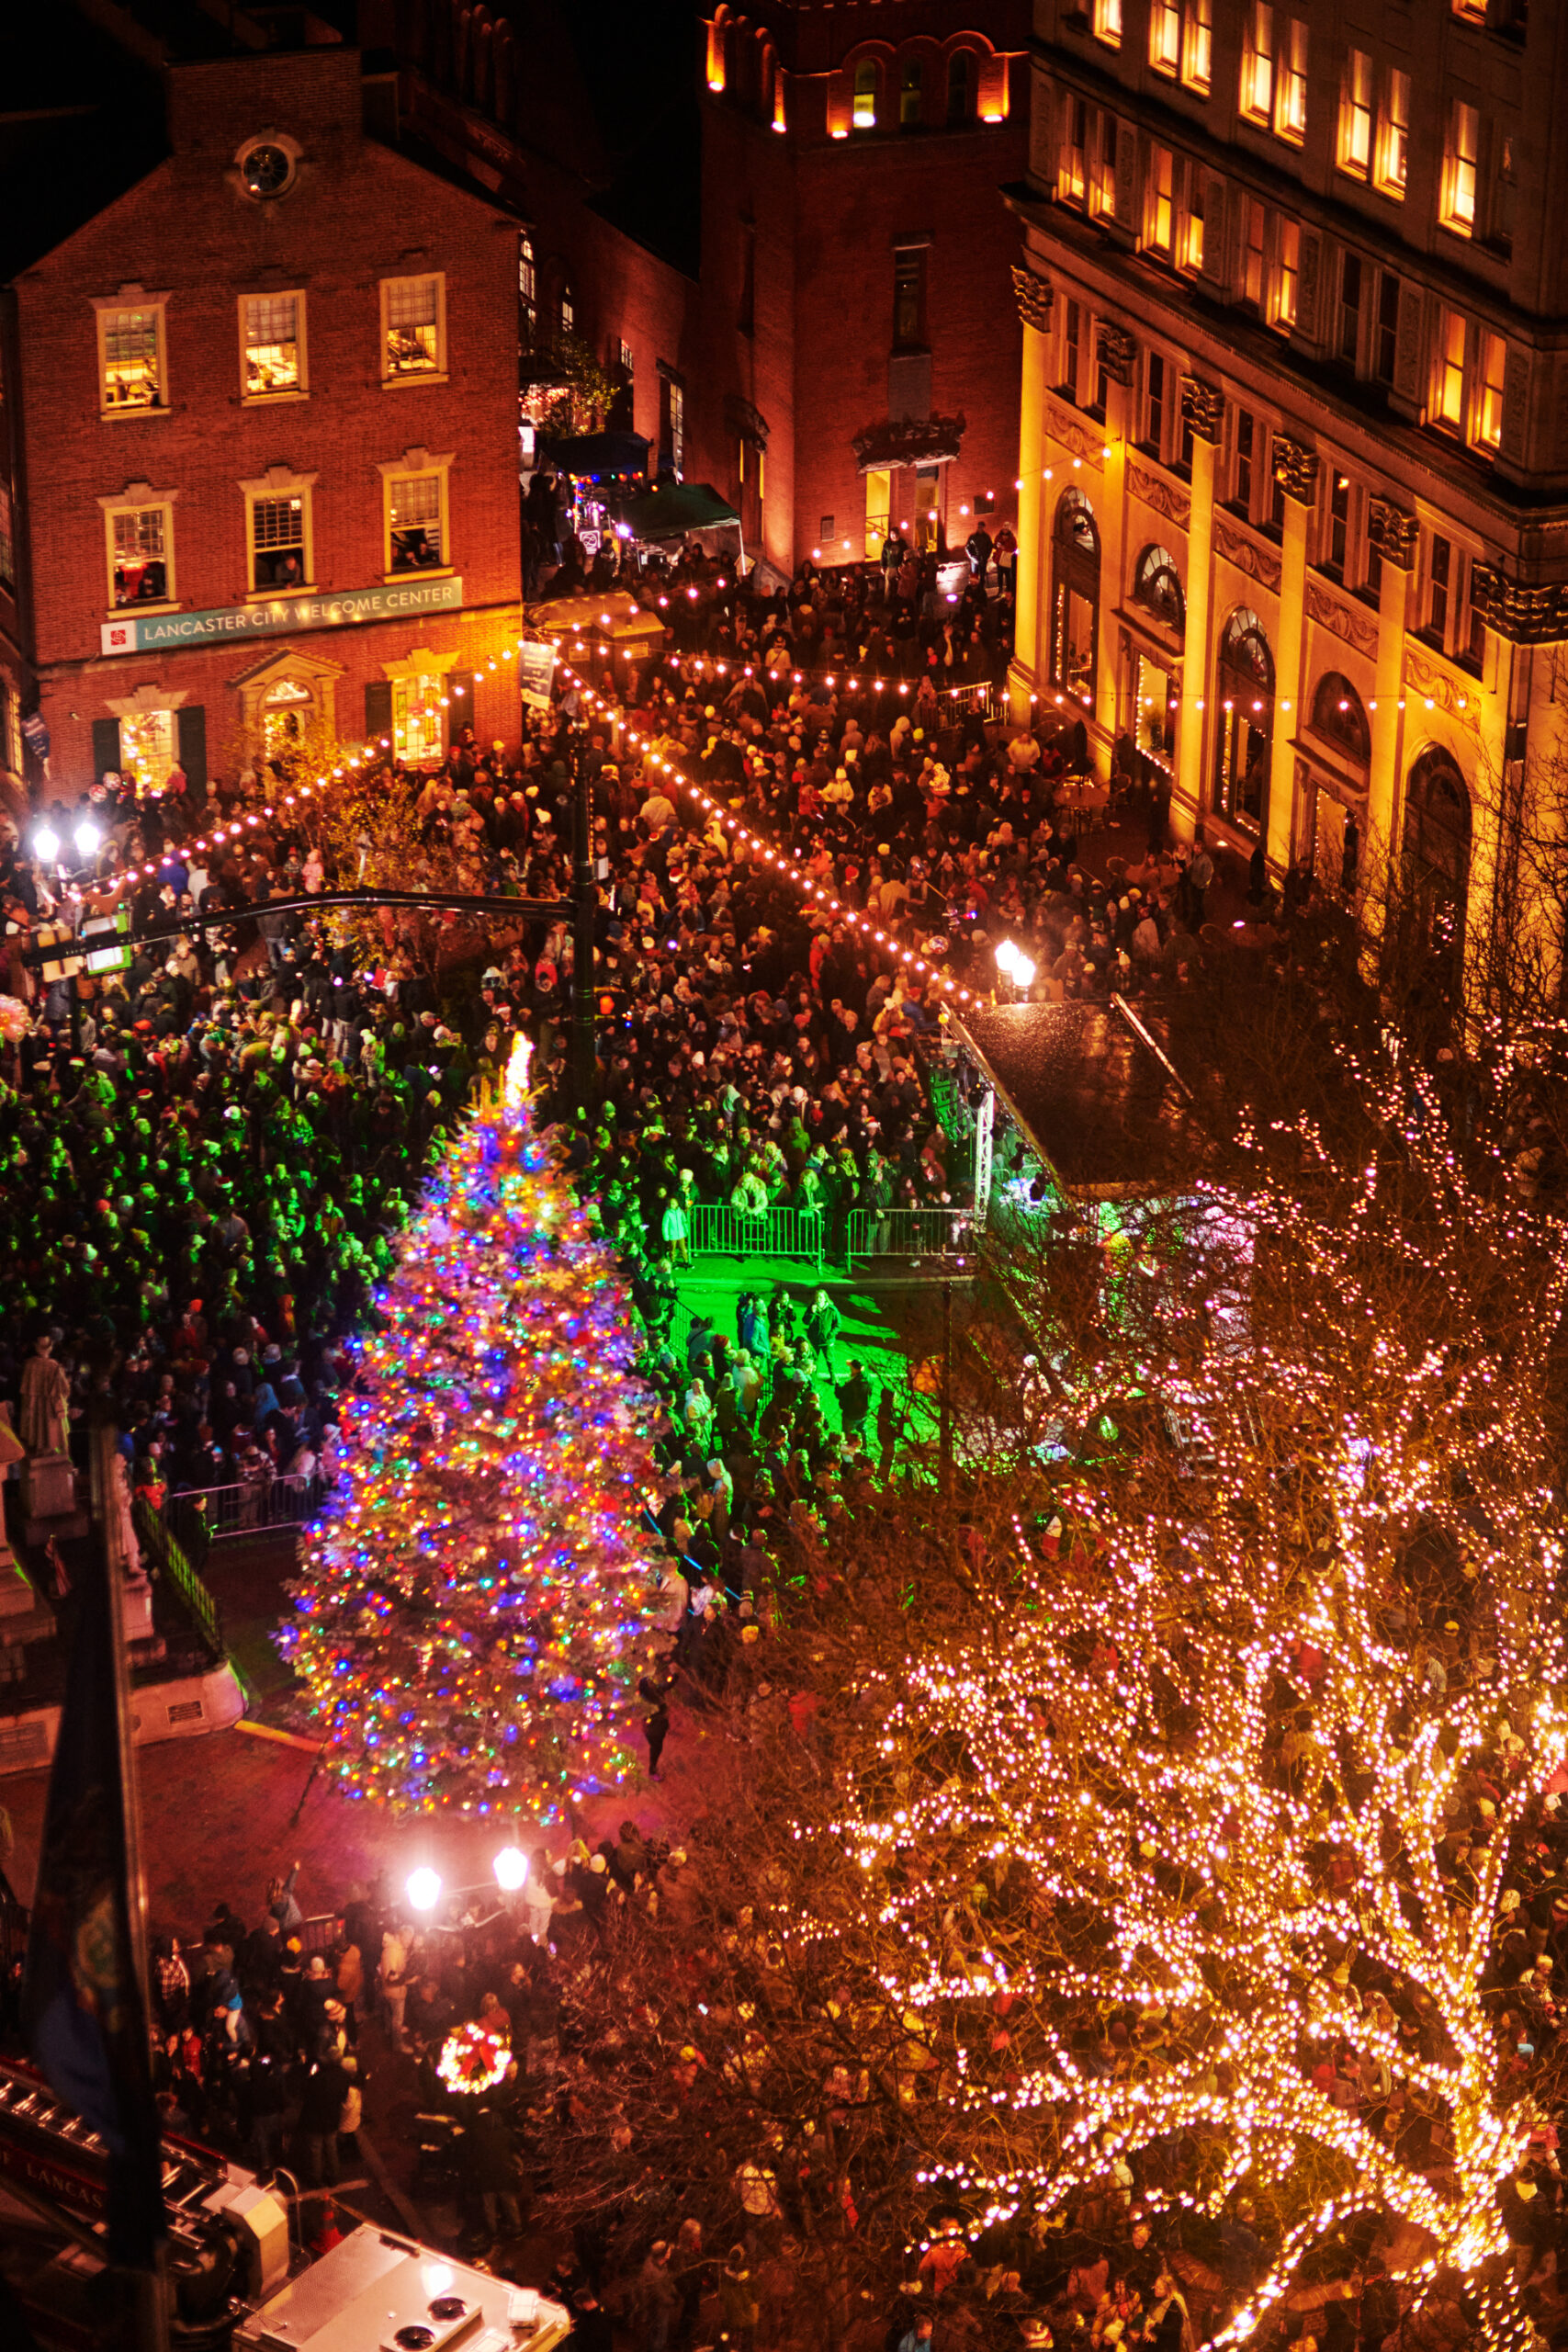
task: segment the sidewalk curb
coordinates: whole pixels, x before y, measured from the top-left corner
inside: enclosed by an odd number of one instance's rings
[[[321,1742],[307,1739],[278,1727],[243,1717],[231,1725],[234,1730],[315,1755],[320,1751]]]

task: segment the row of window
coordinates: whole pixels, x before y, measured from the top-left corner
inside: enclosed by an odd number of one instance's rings
[[[855,68],[851,121],[854,131],[865,131],[890,125],[896,98],[897,128],[908,131],[931,126],[934,119],[951,129],[962,128],[975,119],[978,77],[976,56],[968,50],[957,50],[948,59],[943,85],[938,88],[924,56],[908,54],[898,66],[896,89],[891,75],[885,90],[883,68],[875,58],[862,58]],[[933,98],[940,112],[933,115]]]
[[[1425,423],[1486,457],[1498,452],[1502,433],[1506,340],[1474,317],[1449,304],[1433,304],[1429,311]],[[1397,273],[1373,265],[1350,248],[1339,248],[1330,258],[1328,295],[1333,310],[1316,334],[1332,358],[1359,376],[1391,389],[1395,382],[1403,284]],[[1235,297],[1284,336],[1297,329],[1303,228],[1291,214],[1244,196]],[[1188,277],[1201,273],[1204,257],[1204,188],[1196,161],[1152,141],[1145,148],[1140,249]],[[1057,198],[1103,219],[1114,213],[1117,120],[1113,115],[1070,96],[1064,107],[1064,141],[1057,181]],[[1067,304],[1064,338],[1076,346],[1081,333],[1075,305]],[[1063,386],[1078,386],[1080,368],[1063,356]],[[1098,389],[1089,405],[1103,409],[1103,395]],[[1409,288],[1403,299],[1421,299]]]
[[[171,397],[167,348],[166,303],[161,300],[128,307],[104,302],[97,309],[100,410],[105,417],[167,413]],[[238,371],[241,398],[254,403],[307,396],[310,387],[306,292],[296,289],[237,297]],[[379,371],[383,385],[443,379],[446,371],[445,277],[437,274],[380,280]]]
[[[1379,71],[1371,53],[1351,44],[1345,53],[1340,78],[1336,152],[1337,169],[1398,201],[1406,196],[1411,119],[1411,74],[1389,63]],[[1477,106],[1455,98],[1449,107],[1438,208],[1440,223],[1460,236],[1485,238],[1506,251],[1511,243],[1515,175],[1512,138],[1483,120]],[[1245,24],[1237,103],[1241,116],[1293,146],[1304,143],[1307,123],[1310,23],[1260,0],[1251,0]],[[1148,60],[1153,69],[1206,97],[1211,91],[1213,64],[1213,0],[1150,0]],[[1095,0],[1093,30],[1101,42],[1119,48],[1122,32],[1122,0]],[[1455,14],[1485,19],[1486,8],[1455,0]]]
[[[105,504],[109,607],[166,606],[179,602],[175,561],[174,499]],[[312,487],[305,484],[243,492],[247,552],[247,595],[257,596],[293,594],[314,586]],[[423,571],[450,569],[447,463],[443,462],[415,470],[383,469],[383,569],[389,579]]]

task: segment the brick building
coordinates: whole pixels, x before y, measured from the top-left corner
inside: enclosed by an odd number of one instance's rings
[[[706,472],[740,510],[748,543],[785,571],[814,548],[839,560],[877,554],[891,520],[925,542],[962,545],[979,510],[992,529],[1013,511],[1021,336],[1008,274],[1017,239],[998,190],[1022,172],[1026,153],[1028,0],[852,0],[831,8],[803,0],[758,0],[745,16],[723,2],[707,20],[703,144],[702,297],[693,373],[683,391]]]
[[[1568,364],[1561,327],[1568,284],[1556,184],[1568,67],[1562,13],[1505,0],[1417,0],[1395,9],[1348,0],[1307,10],[1235,0],[1038,0],[1029,179],[1013,198],[1024,242],[1018,288],[1024,324],[1017,694],[1085,703],[1102,763],[1119,726],[1173,775],[1177,821],[1247,852],[1261,842],[1274,872],[1307,859],[1337,881],[1348,813],[1436,940],[1461,941],[1468,972],[1492,945],[1507,953],[1533,922],[1516,844],[1562,833],[1561,651],[1568,640]],[[1561,909],[1547,908],[1551,956],[1561,952]]]
[[[519,215],[519,317],[528,413],[546,416],[567,379],[562,351],[573,341],[587,350],[617,387],[608,423],[645,436],[665,462],[688,472],[678,398],[672,411],[669,386],[683,381],[697,286],[697,113],[693,60],[694,14],[684,0],[600,0],[590,9],[564,0],[515,0],[504,12],[464,0],[361,0],[358,31],[370,75],[386,74],[398,136],[416,153],[424,148]]]
[[[482,737],[512,732],[517,705],[500,656],[515,636],[519,587],[515,331],[518,225],[490,203],[365,135],[359,53],[328,36],[313,46],[166,65],[166,158],[12,281],[12,336],[33,662],[55,789],[73,792],[105,769],[229,768],[321,726],[347,741],[390,733],[408,754],[438,750],[468,712]]]

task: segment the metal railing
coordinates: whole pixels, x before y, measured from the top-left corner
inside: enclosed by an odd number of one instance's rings
[[[219,1607],[173,1527],[142,1498],[134,1506],[137,1530],[153,1566],[177,1597],[215,1664],[221,1661],[227,1653]]]
[[[773,1207],[751,1212],[727,1204],[697,1204],[691,1212],[690,1245],[694,1255],[713,1256],[799,1258],[820,1267],[824,1252],[827,1222],[821,1211]]]
[[[329,1487],[320,1476],[276,1476],[212,1488],[181,1490],[170,1498],[169,1520],[194,1552],[203,1554],[212,1543],[277,1528],[300,1526],[313,1514]]]
[[[977,1246],[973,1207],[966,1203],[963,1207],[866,1209],[852,1210],[849,1218],[848,1254],[852,1257],[942,1257],[973,1252]]]

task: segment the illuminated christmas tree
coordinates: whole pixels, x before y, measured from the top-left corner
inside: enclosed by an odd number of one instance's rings
[[[649,1578],[637,1528],[653,1473],[649,1430],[656,1400],[631,1371],[639,1338],[610,1255],[592,1237],[549,1147],[529,1131],[525,1044],[519,1039],[498,1105],[474,1119],[429,1185],[423,1208],[399,1244],[397,1269],[378,1301],[381,1327],[356,1348],[355,1386],[344,1401],[344,1477],[313,1535],[281,1645],[307,1687],[343,1791],[406,1811],[525,1812],[549,1821],[578,1797],[622,1780],[636,1760],[628,1741],[638,1679],[650,1655],[645,1604]]]

